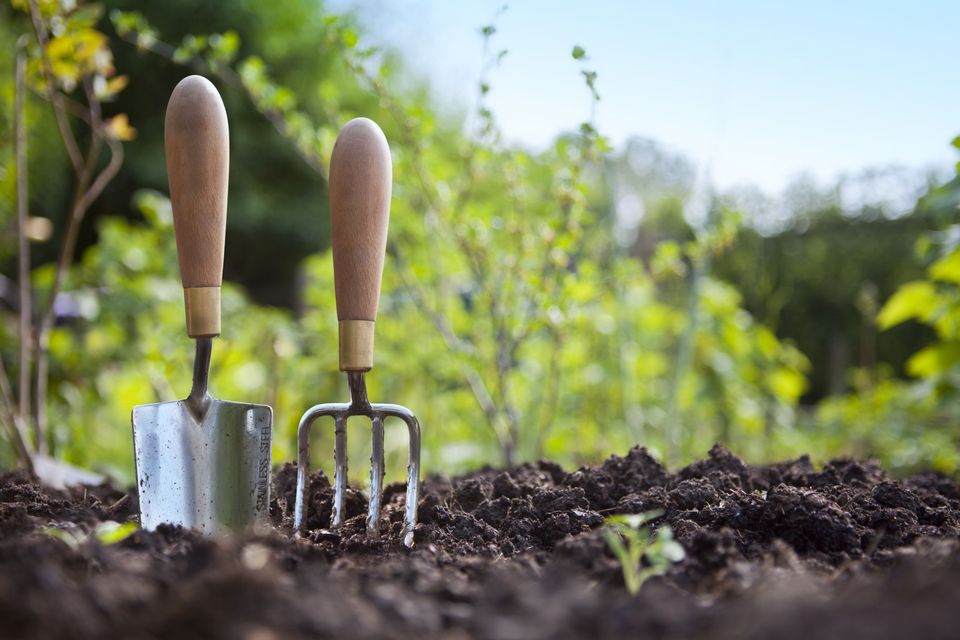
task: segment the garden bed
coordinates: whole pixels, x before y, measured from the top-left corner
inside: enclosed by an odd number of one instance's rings
[[[288,465],[275,473],[273,505],[274,534],[215,541],[172,528],[136,533],[110,545],[82,535],[104,521],[128,521],[136,512],[136,497],[103,486],[64,493],[42,490],[17,472],[0,477],[0,637],[7,638],[297,638],[599,638],[658,637],[669,638],[891,638],[954,637],[960,630],[960,485],[934,473],[895,482],[872,462],[834,461],[817,472],[806,459],[754,468],[718,446],[705,459],[670,474],[641,449],[571,473],[545,461],[508,471],[483,470],[452,480],[425,480],[415,549],[401,546],[403,486],[392,486],[386,493],[389,531],[377,542],[363,536],[365,500],[358,491],[348,494],[348,522],[339,535],[327,530],[332,490],[322,473],[312,477],[308,535],[299,540],[290,535],[295,469]],[[649,579],[636,597],[629,594],[600,529],[604,516],[660,510],[687,554],[666,576]],[[77,535],[51,534],[50,527]]]

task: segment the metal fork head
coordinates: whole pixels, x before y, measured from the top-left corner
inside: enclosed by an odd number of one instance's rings
[[[297,530],[303,530],[306,518],[309,465],[309,433],[312,425],[319,417],[333,416],[335,429],[334,448],[335,469],[334,476],[334,499],[331,525],[335,530],[343,523],[348,468],[346,426],[350,416],[365,416],[371,419],[372,441],[370,495],[366,529],[369,537],[379,538],[379,522],[382,498],[384,470],[384,420],[389,417],[399,418],[407,424],[409,440],[405,518],[403,542],[408,547],[412,547],[417,517],[417,505],[419,492],[420,442],[420,425],[415,415],[408,408],[393,404],[370,403],[367,396],[364,374],[360,372],[348,372],[348,379],[352,402],[319,404],[309,409],[301,418],[298,429],[298,459],[294,525]]]

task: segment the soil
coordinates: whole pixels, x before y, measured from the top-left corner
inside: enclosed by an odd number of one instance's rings
[[[401,545],[403,486],[389,487],[382,539],[373,542],[364,536],[365,496],[351,490],[347,504],[349,519],[339,533],[328,530],[332,489],[322,473],[312,475],[307,535],[290,534],[296,468],[289,464],[275,471],[272,533],[213,540],[176,528],[140,531],[109,545],[87,534],[101,522],[134,520],[137,496],[103,486],[59,492],[42,489],[20,472],[0,476],[0,638],[238,638],[248,640],[291,638],[695,638],[960,638],[960,484],[932,472],[894,481],[873,462],[837,460],[817,471],[806,458],[763,467],[750,466],[719,446],[704,459],[670,474],[640,447],[600,465],[569,472],[547,461],[503,471],[485,469],[454,479],[426,478],[414,549]],[[669,525],[687,553],[666,575],[649,579],[637,595],[629,594],[601,531],[605,515],[662,510],[655,527]]]

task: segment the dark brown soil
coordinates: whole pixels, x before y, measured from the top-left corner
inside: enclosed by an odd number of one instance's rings
[[[960,638],[960,487],[954,480],[931,473],[896,482],[873,463],[841,460],[816,471],[807,459],[754,468],[718,446],[706,458],[671,475],[642,449],[569,473],[547,461],[509,471],[483,470],[452,480],[431,477],[425,482],[416,547],[411,552],[400,545],[403,487],[390,487],[382,540],[373,543],[363,536],[365,500],[361,493],[350,493],[348,523],[339,534],[328,531],[331,489],[323,474],[313,475],[307,536],[289,535],[295,469],[288,465],[275,473],[272,534],[214,541],[178,529],[139,532],[108,546],[83,535],[104,520],[126,521],[136,515],[136,497],[104,487],[61,493],[42,490],[18,473],[0,476],[0,638],[235,638],[255,640],[286,638],[638,638]],[[600,528],[606,515],[656,510],[665,512],[656,525],[669,524],[688,555],[665,576],[648,580],[636,597],[626,592],[618,565],[608,553]],[[49,527],[75,532],[75,542],[50,533]]]

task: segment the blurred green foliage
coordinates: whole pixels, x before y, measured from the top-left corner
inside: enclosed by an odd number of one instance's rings
[[[878,381],[870,370],[858,369],[852,374],[854,393],[828,399],[819,407],[814,421],[808,428],[811,433],[834,441],[834,446],[842,446],[853,453],[876,455],[903,469],[931,468],[950,473],[960,470],[960,439],[958,401],[960,397],[960,225],[953,224],[939,231],[924,234],[916,243],[917,262],[927,265],[922,279],[912,280],[901,285],[879,310],[875,320],[882,331],[890,331],[909,323],[916,323],[931,329],[936,337],[909,357],[905,365],[913,381],[893,379],[890,371],[881,369]],[[955,216],[960,198],[960,168],[958,164],[958,177],[928,194],[921,202],[921,206],[940,216]],[[960,137],[953,145],[960,148]]]
[[[212,77],[224,95],[231,121],[231,183],[226,276],[248,286],[224,283],[222,336],[214,346],[211,389],[218,397],[271,404],[275,412],[274,461],[293,459],[297,418],[313,403],[346,398],[345,380],[337,371],[337,337],[324,189],[325,168],[338,128],[354,115],[366,115],[381,123],[392,146],[395,186],[374,369],[368,381],[371,400],[404,403],[418,414],[424,429],[424,469],[447,471],[545,456],[569,465],[590,462],[639,442],[674,463],[700,455],[719,439],[752,460],[804,453],[880,455],[896,468],[956,468],[956,434],[936,426],[947,395],[938,391],[953,365],[910,384],[866,370],[856,378],[856,393],[828,401],[812,416],[798,412],[812,364],[792,342],[778,339],[765,314],[747,310],[767,288],[740,265],[755,251],[786,261],[794,254],[752,232],[722,199],[712,198],[706,222],[694,226],[683,219],[693,193],[691,167],[667,157],[641,189],[629,153],[664,159],[639,143],[618,156],[596,130],[590,114],[546,150],[535,152],[504,145],[486,101],[502,58],[493,24],[480,29],[487,64],[478,84],[478,102],[464,120],[436,111],[427,91],[406,81],[396,55],[366,47],[360,25],[306,0],[216,3],[179,0],[142,6],[111,0],[108,31],[119,71],[132,79],[116,105],[139,131],[116,185],[101,198],[85,251],[69,271],[65,288],[77,314],[51,332],[50,421],[57,455],[128,481],[133,473],[129,411],[134,404],[183,398],[189,386],[192,344],[184,335],[182,302],[163,167],[161,109],[177,79],[193,71]],[[63,164],[45,102],[34,98],[29,106],[32,175],[52,175],[49,187],[32,189],[31,207],[59,223],[57,192]],[[625,241],[612,206],[627,184],[643,192],[645,215],[637,242]],[[940,269],[931,280],[895,297],[879,315],[889,324],[890,309],[917,307],[916,288],[938,308],[955,302]],[[571,50],[571,73],[581,73],[586,94],[599,101],[603,83],[580,46]],[[12,229],[10,151],[3,136],[0,224]],[[4,310],[0,327],[0,358],[15,362],[15,314]],[[406,456],[404,432],[388,427],[386,449],[394,470]],[[40,251],[32,285],[42,291],[53,279],[53,267]],[[317,458],[332,450],[332,428],[318,425],[312,449]],[[0,23],[0,43],[15,40],[19,22]],[[4,271],[15,246],[4,237],[0,250]],[[363,430],[351,454],[363,460]],[[916,313],[912,316],[935,327],[940,318]],[[291,302],[285,309],[262,306],[258,302]],[[258,272],[268,262],[277,267],[268,278]],[[957,335],[940,335],[942,345],[957,342]],[[803,250],[832,251],[806,243]]]
[[[939,216],[922,207],[906,217],[890,218],[877,214],[871,219],[864,210],[844,211],[835,200],[829,200],[818,208],[805,211],[805,224],[768,236],[751,229],[742,231],[736,248],[718,259],[716,275],[736,285],[745,297],[745,306],[778,335],[790,337],[812,360],[810,393],[803,399],[812,403],[828,395],[842,393],[849,389],[848,368],[888,362],[898,375],[903,375],[909,355],[931,339],[930,331],[914,323],[875,336],[872,317],[864,317],[863,301],[873,308],[894,293],[898,285],[921,275],[923,270],[911,259],[915,242],[925,232],[942,224]]]

